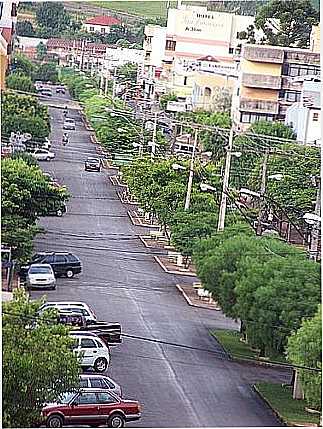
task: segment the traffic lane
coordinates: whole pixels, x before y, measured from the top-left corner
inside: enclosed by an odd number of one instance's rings
[[[192,405],[194,398],[199,411],[201,404],[198,398],[205,396],[198,394],[196,386],[200,388],[198,380],[196,377],[189,381],[189,386],[187,387],[183,378],[184,374],[177,379],[176,374],[177,369],[171,366],[172,362],[166,359],[166,356],[160,345],[155,345],[152,355],[151,344],[145,343],[144,347],[141,343],[138,347],[138,342],[133,344],[127,340],[120,350],[126,357],[129,353],[129,357],[124,359],[125,367],[128,368],[128,373],[120,369],[119,360],[115,368],[114,362],[112,362],[111,370],[118,382],[123,376],[124,384],[128,386],[130,394],[133,386],[133,398],[137,391],[138,384],[142,383],[142,378],[146,377],[147,373],[151,373],[151,379],[148,384],[144,383],[142,401],[147,404],[148,408],[154,411],[151,417],[147,416],[144,421],[138,422],[138,426],[160,426],[156,422],[155,415],[156,407],[162,411],[158,419],[161,426],[174,426],[174,422],[178,421],[178,426],[194,426],[201,422],[201,416],[197,421],[197,416]],[[89,286],[86,276],[81,292],[77,281],[73,280],[73,284],[62,279],[63,288],[59,288],[59,294],[68,294],[70,300],[74,292],[78,299],[82,299],[90,303],[94,300],[96,311],[99,317],[109,314],[111,317],[117,317],[117,320],[122,320],[122,324],[137,333],[153,336],[157,326],[149,326],[149,321],[150,315],[145,315],[145,309],[154,304],[146,303],[139,303],[136,299],[138,291],[132,288],[133,284],[133,279],[131,274],[124,270],[122,264],[117,260],[120,269],[117,272],[109,270],[108,271],[100,270],[103,275],[108,278],[116,272],[117,278],[130,287],[122,290],[114,285],[112,291],[123,297],[130,297],[130,303],[116,297],[107,296],[107,288],[100,294],[105,296],[99,297],[98,289],[94,283]],[[160,314],[161,320],[170,320],[168,325],[164,323],[162,331],[165,337],[166,329],[169,335],[172,326],[182,326],[186,323],[181,320],[177,321],[174,315],[178,315],[179,311],[188,308],[182,298],[174,288],[174,295],[181,299],[178,308],[169,310],[166,314]],[[154,386],[160,386],[165,377],[165,370],[170,378],[165,378],[172,383],[167,383],[167,390],[171,389],[173,395],[171,403],[175,411],[165,417],[165,406],[168,400],[164,396],[164,389],[161,393],[159,387],[153,392],[151,388],[151,382]],[[154,361],[154,366],[158,365],[158,371],[152,367],[152,363],[143,363],[142,356],[135,360],[133,355],[137,354],[140,346],[140,351],[148,349],[148,357]],[[204,416],[204,426],[209,426],[214,425],[215,420],[221,423],[217,412],[215,416],[208,417]],[[198,397],[189,399],[187,389],[192,389],[193,385]],[[176,420],[176,414],[173,413],[179,409],[185,409],[184,416]],[[202,332],[202,336],[200,331],[198,337],[203,339],[203,343],[208,334],[206,329]],[[174,329],[173,334],[178,340],[182,340],[180,332]],[[196,337],[190,327],[183,331],[189,330],[188,338]],[[227,403],[227,407],[232,405],[232,399],[225,396]],[[241,401],[241,393],[238,389],[238,398],[233,401],[234,403]],[[166,298],[161,294],[158,296],[159,302]],[[133,370],[131,379],[129,379],[129,368]],[[153,317],[156,317],[156,306],[154,306]],[[195,312],[190,316],[193,320],[196,317]],[[79,182],[73,178],[73,184]],[[235,373],[234,378],[241,379]],[[249,409],[251,416],[255,413]],[[139,310],[144,305],[144,311]],[[143,271],[142,267],[138,267],[141,272]],[[159,308],[166,308],[159,304]],[[226,425],[230,425],[230,418]],[[113,204],[119,204],[119,209],[121,204],[117,202]],[[124,275],[120,278],[120,273]],[[212,368],[213,372],[217,368]],[[261,425],[260,420],[257,424]],[[97,275],[97,269],[94,274]],[[163,374],[161,378],[159,374]],[[188,378],[186,374],[184,378]],[[210,376],[210,369],[208,373]]]

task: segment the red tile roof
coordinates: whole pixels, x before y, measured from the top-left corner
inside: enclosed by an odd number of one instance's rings
[[[117,25],[121,24],[121,21],[113,17],[109,16],[103,16],[97,16],[90,18],[85,21],[85,24],[90,24],[104,26],[108,26]]]
[[[11,42],[12,34],[12,28],[6,27],[0,27],[2,37],[5,39],[7,43],[9,43]]]

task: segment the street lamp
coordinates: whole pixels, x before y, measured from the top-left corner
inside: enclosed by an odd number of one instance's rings
[[[184,167],[179,164],[174,163],[173,165],[172,163],[172,167],[175,171],[182,170],[186,170],[186,167]]]
[[[200,189],[204,192],[208,191],[212,191],[214,192],[219,191],[216,188],[210,185],[203,183],[200,184]]]

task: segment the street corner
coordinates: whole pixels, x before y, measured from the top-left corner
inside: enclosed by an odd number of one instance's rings
[[[177,289],[181,292],[184,297],[186,301],[190,306],[211,310],[221,311],[221,308],[216,301],[213,300],[212,297],[207,297],[199,296],[198,291],[201,290],[201,283],[197,282],[190,284],[176,284]]]

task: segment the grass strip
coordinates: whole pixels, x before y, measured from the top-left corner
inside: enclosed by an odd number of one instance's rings
[[[292,426],[296,424],[308,424],[309,426],[314,424],[319,425],[320,415],[309,413],[305,410],[306,404],[305,400],[297,400],[292,398],[292,388],[289,386],[282,386],[281,384],[263,383],[257,383],[255,386],[258,391],[270,405],[281,417],[287,424]]]

